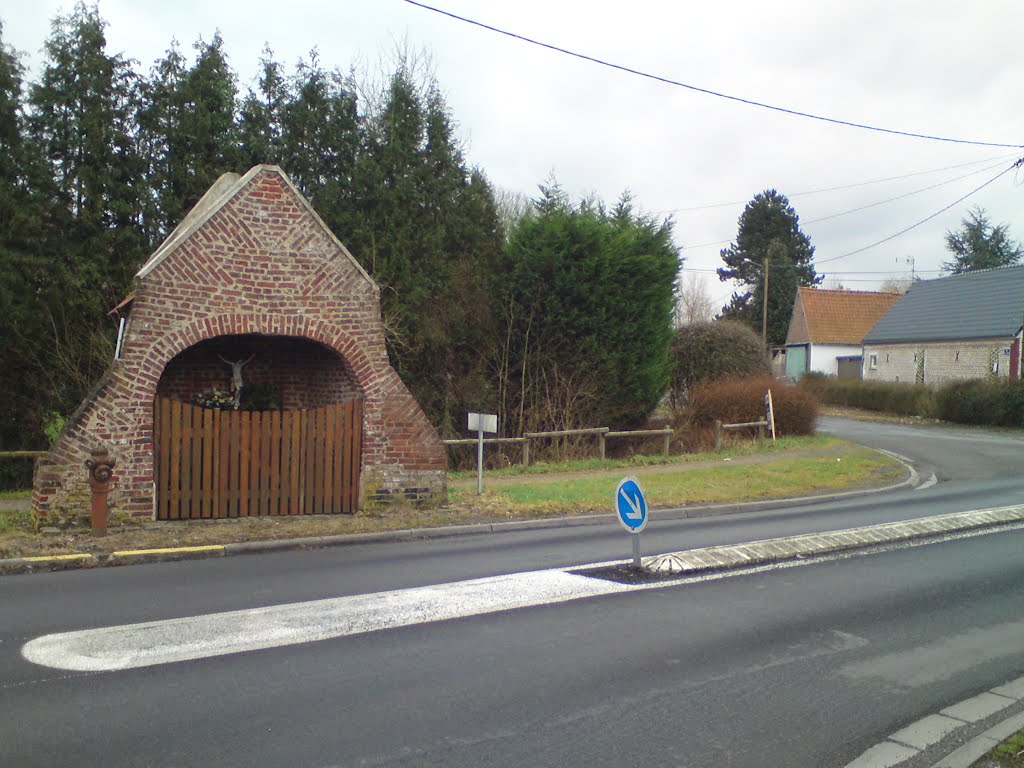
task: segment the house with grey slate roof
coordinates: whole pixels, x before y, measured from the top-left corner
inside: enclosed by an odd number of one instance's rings
[[[863,376],[865,380],[899,381],[937,385],[950,381],[993,377],[1019,379],[1021,371],[1020,349],[1024,312],[1024,265],[998,269],[977,271],[916,283],[888,310],[864,337]]]

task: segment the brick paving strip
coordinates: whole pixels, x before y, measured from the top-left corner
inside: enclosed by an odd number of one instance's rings
[[[905,541],[910,541],[1024,522],[1024,504],[991,509],[949,514],[824,533],[816,533],[730,545],[709,547],[653,556],[643,560],[644,567],[656,574],[680,576],[718,570],[725,570],[820,556]]]

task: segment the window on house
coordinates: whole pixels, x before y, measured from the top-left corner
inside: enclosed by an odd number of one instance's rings
[[[878,357],[877,354],[869,354],[869,370],[877,370]]]

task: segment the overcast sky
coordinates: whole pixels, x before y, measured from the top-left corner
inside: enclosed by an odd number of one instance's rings
[[[724,304],[730,289],[713,275],[747,200],[769,187],[788,195],[816,249],[818,271],[852,289],[871,290],[888,274],[910,274],[909,258],[923,277],[935,277],[947,255],[942,235],[958,226],[970,205],[979,205],[1020,240],[1024,234],[1024,172],[1011,171],[981,191],[905,235],[855,255],[845,255],[882,240],[939,211],[1010,166],[1024,150],[923,140],[842,126],[758,108],[614,70],[517,40],[396,0],[199,1],[100,0],[99,11],[108,24],[108,52],[122,52],[146,72],[176,38],[189,54],[192,42],[220,31],[242,90],[252,84],[265,43],[288,68],[315,46],[325,68],[373,68],[399,46],[428,52],[466,146],[469,162],[482,168],[496,186],[531,196],[552,172],[572,196],[592,194],[612,203],[628,188],[643,211],[674,213],[676,238],[689,268],[706,275],[711,296]],[[512,4],[471,0],[427,0],[427,4],[519,35],[688,85],[807,113],[895,130],[982,142],[1024,145],[1020,95],[1024,93],[1024,4],[1019,0],[814,0],[689,2],[582,0],[518,0]],[[28,55],[27,65],[38,68],[51,19],[71,2],[13,2],[1,13],[5,42]]]

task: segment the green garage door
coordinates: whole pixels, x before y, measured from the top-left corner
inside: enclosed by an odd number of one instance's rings
[[[804,345],[787,346],[786,355],[786,376],[794,378],[798,378],[804,374],[807,370],[807,355],[808,347]]]

